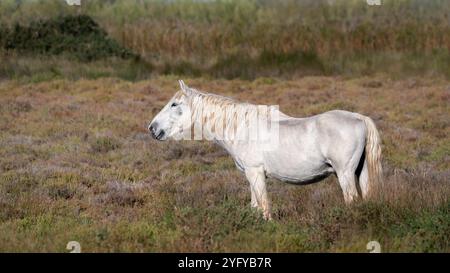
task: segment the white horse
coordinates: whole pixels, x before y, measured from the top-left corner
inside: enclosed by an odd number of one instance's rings
[[[382,178],[380,137],[373,121],[368,117],[355,113],[339,110],[331,111],[305,118],[296,118],[285,115],[272,106],[264,108],[252,104],[241,103],[229,98],[202,92],[190,88],[180,81],[181,90],[177,92],[162,110],[154,118],[148,128],[154,138],[161,141],[168,139],[206,139],[214,141],[227,150],[234,160],[238,169],[244,172],[250,184],[251,194],[251,206],[262,210],[265,219],[271,219],[270,209],[265,180],[268,176],[287,182],[297,184],[306,184],[319,181],[332,174],[336,174],[346,203],[351,203],[361,195],[364,200]],[[268,126],[253,126],[256,124],[264,124]],[[254,132],[257,138],[249,137]]]

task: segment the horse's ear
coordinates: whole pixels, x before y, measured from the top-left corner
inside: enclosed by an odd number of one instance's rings
[[[183,93],[188,96],[191,94],[191,90],[189,88],[183,81],[184,80],[179,80],[180,87]]]

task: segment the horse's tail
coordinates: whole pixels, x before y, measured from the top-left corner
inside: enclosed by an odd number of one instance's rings
[[[370,192],[377,188],[382,182],[382,175],[381,152],[381,139],[378,131],[373,120],[369,117],[360,115],[365,123],[367,131],[366,137],[365,154],[365,160],[367,161],[368,173],[368,188]]]

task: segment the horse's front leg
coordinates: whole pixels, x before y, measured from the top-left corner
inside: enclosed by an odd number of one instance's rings
[[[258,202],[257,200],[255,191],[253,186],[250,183],[251,197],[251,207],[254,208],[258,208],[259,206],[258,207]]]
[[[267,194],[265,178],[265,174],[262,167],[256,167],[252,168],[246,168],[245,171],[246,176],[250,184],[251,192],[251,203],[252,207],[256,207],[262,210],[264,218],[267,220],[271,220],[272,219],[270,210],[270,206]]]

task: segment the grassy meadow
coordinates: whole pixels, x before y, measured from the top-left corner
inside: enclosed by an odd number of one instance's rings
[[[450,17],[450,4],[445,0],[423,1],[416,0],[382,1],[381,7],[369,7],[362,1],[308,1],[88,1],[80,7],[69,7],[62,1],[45,0],[25,1],[6,0],[0,2],[0,252],[65,252],[68,241],[80,241],[82,252],[367,252],[368,241],[380,241],[382,252],[450,252]],[[375,122],[382,136],[384,180],[381,191],[369,201],[346,206],[336,178],[330,177],[319,183],[297,187],[274,180],[268,180],[269,197],[272,202],[274,221],[264,221],[259,213],[250,208],[250,191],[248,183],[225,152],[208,141],[158,142],[152,139],[147,130],[148,123],[178,89],[178,78],[195,88],[259,104],[278,104],[285,114],[302,117],[334,109],[343,109],[369,115]]]
[[[90,80],[57,80],[28,85],[9,80],[1,84],[0,159],[0,251],[65,251],[66,242],[73,240],[80,241],[83,251],[298,251],[365,252],[367,241],[378,240],[384,251],[419,252],[450,251],[450,204],[448,120],[450,82],[421,79],[398,81],[381,78],[344,79],[337,77],[307,77],[293,81],[262,78],[254,81],[185,79],[192,86],[256,103],[278,103],[283,111],[291,115],[306,116],[337,108],[361,112],[374,118],[382,134],[385,176],[384,192],[374,200],[345,207],[336,178],[331,177],[323,182],[306,186],[296,186],[269,180],[269,194],[273,202],[275,220],[267,223],[251,209],[248,183],[225,152],[208,142],[156,142],[147,134],[146,125],[177,89],[177,78],[165,76],[135,83],[113,78]]]

